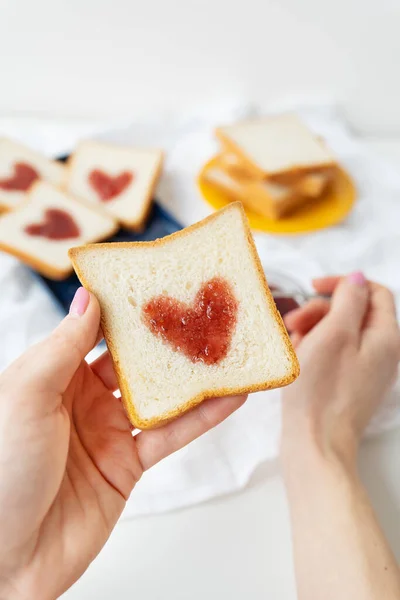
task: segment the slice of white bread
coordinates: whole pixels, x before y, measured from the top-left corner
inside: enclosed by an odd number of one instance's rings
[[[313,198],[317,199],[322,196],[332,181],[333,177],[332,169],[327,169],[320,172],[310,173],[299,178],[292,184],[295,188],[303,197],[312,199]]]
[[[74,199],[48,183],[39,181],[32,186],[25,202],[16,209],[0,217],[0,249],[14,255],[43,275],[53,279],[62,279],[66,277],[72,272],[72,268],[68,253],[71,246],[106,239],[114,234],[118,228],[118,223],[105,212],[90,207]],[[54,239],[58,237],[63,239]]]
[[[293,196],[295,193],[298,200],[318,198],[323,194],[334,177],[336,170],[330,167],[318,169],[317,171],[304,173],[289,173],[270,179],[263,179],[255,178],[253,173],[247,169],[245,164],[241,161],[239,156],[233,153],[227,152],[222,152],[218,157],[218,163],[232,178],[251,181],[263,181],[269,184],[277,186],[276,191],[280,190],[280,196],[284,195],[285,190],[287,197]]]
[[[244,191],[246,182],[233,176],[221,166],[216,163],[214,166],[206,169],[202,175],[202,178],[208,183],[219,189],[224,193],[229,195],[232,200],[236,200],[243,201]]]
[[[290,113],[277,116],[244,121],[217,129],[216,134],[223,143],[225,147],[239,156],[246,166],[256,177],[270,177],[285,173],[303,173],[317,169],[329,167],[335,164],[335,160],[333,156],[321,140],[317,138],[295,114]]]
[[[65,182],[66,170],[64,165],[56,161],[48,159],[44,156],[12,140],[0,138],[0,211],[13,209],[25,199],[27,191],[36,180],[41,179],[49,182],[57,186],[62,186]]]
[[[287,333],[269,290],[242,205],[234,203],[202,221],[177,233],[154,242],[102,244],[91,245],[70,249],[70,255],[77,274],[83,285],[97,296],[101,306],[103,330],[118,378],[124,405],[133,425],[141,429],[155,427],[183,413],[209,397],[252,392],[283,386],[291,383],[299,374],[299,365]]]
[[[243,202],[245,206],[256,213],[273,220],[279,220],[310,201],[310,199],[304,196],[295,188],[265,181],[255,181],[249,181],[245,188],[245,198]]]
[[[139,231],[143,229],[148,214],[150,209],[154,190],[160,176],[163,162],[163,154],[161,150],[143,149],[137,149],[91,141],[83,141],[78,147],[70,159],[67,189],[73,195],[101,206],[109,212],[126,228]]]
[[[229,195],[232,200],[240,200],[246,209],[269,219],[278,220],[309,200],[301,195],[297,188],[254,178],[243,167],[234,155],[223,153],[216,158],[214,166],[206,170],[203,176],[206,181],[219,189],[225,194]]]

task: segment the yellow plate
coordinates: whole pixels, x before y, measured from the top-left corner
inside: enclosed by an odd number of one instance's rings
[[[277,234],[297,234],[310,232],[331,226],[343,221],[351,210],[356,198],[356,188],[351,178],[344,170],[340,169],[334,181],[322,198],[299,209],[293,213],[279,220],[272,220],[245,209],[252,228],[268,233]],[[202,169],[198,177],[198,183],[200,191],[205,200],[215,209],[220,209],[234,200],[233,196],[205,180],[205,175],[209,169],[218,167],[217,158],[213,157]]]

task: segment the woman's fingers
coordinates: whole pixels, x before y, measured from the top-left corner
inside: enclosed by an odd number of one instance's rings
[[[79,288],[72,304],[70,312],[47,338],[30,349],[9,368],[11,374],[13,369],[20,385],[26,385],[28,389],[34,387],[37,392],[43,392],[40,397],[56,397],[65,391],[80,364],[95,344],[100,322],[100,308],[96,298],[83,288]]]
[[[360,271],[349,275],[341,280],[334,293],[332,298],[329,319],[334,322],[336,331],[340,331],[359,336],[369,307],[370,299],[370,286],[364,276]]]
[[[119,386],[118,383],[111,357],[108,351],[106,351],[92,363],[90,365],[91,369],[103,383],[105,387],[111,391],[117,390]]]
[[[328,295],[332,294],[343,277],[344,276],[327,276],[329,277],[317,278],[313,279],[312,283],[314,288],[319,294]]]
[[[394,297],[390,290],[378,284],[370,283],[370,302],[363,328],[363,335],[362,344],[366,351],[370,352],[371,348],[378,349],[379,352],[383,352],[385,347],[392,357],[396,357],[400,362],[400,331],[396,313],[396,307]]]
[[[290,335],[292,344],[295,349],[299,346],[304,337],[302,334],[295,332]]]
[[[205,401],[192,410],[176,420],[158,429],[140,432],[135,438],[139,457],[144,470],[149,469],[161,460],[185,446],[223,421],[245,403],[246,396],[231,396],[233,397],[215,398]]]
[[[369,327],[373,327],[385,324],[389,326],[397,327],[396,307],[393,293],[387,288],[376,283],[369,283],[370,291],[370,303],[366,326]]]
[[[285,315],[284,320],[287,329],[291,332],[299,332],[302,337],[312,329],[323,318],[327,315],[330,309],[330,301],[322,298],[315,298],[303,306]],[[334,291],[343,277],[339,276],[328,276],[330,277],[317,278],[313,280],[313,286],[317,293],[324,295],[332,295]]]
[[[297,332],[303,335],[307,333],[323,318],[328,314],[330,307],[330,302],[321,298],[317,298],[312,300],[303,306],[287,314],[284,318],[285,325],[290,332]]]

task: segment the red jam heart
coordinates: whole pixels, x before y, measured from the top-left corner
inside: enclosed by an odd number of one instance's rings
[[[125,171],[116,176],[111,176],[98,169],[94,169],[90,173],[88,177],[89,182],[98,195],[101,200],[105,202],[112,200],[123,192],[132,182],[134,178],[132,172]]]
[[[0,180],[0,189],[8,191],[26,191],[29,189],[33,182],[39,179],[39,175],[37,171],[32,167],[28,164],[19,162],[14,165],[14,173],[11,177],[4,179]]]
[[[143,321],[153,334],[159,336],[176,351],[180,351],[194,363],[201,362],[210,365],[216,364],[227,356],[237,319],[238,303],[228,282],[222,278],[216,277],[205,283],[200,289],[196,295],[193,306],[189,306],[184,303],[166,295],[156,297],[151,300],[143,307],[142,312]]]
[[[27,225],[24,230],[28,235],[46,237],[51,240],[65,240],[79,237],[80,231],[76,223],[70,214],[62,210],[53,208],[45,210],[44,220],[42,223]]]

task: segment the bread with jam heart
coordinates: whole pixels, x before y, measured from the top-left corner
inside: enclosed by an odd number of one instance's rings
[[[125,408],[133,425],[141,429],[156,427],[180,415],[209,397],[242,394],[284,386],[295,380],[299,372],[298,361],[267,284],[242,205],[233,203],[202,221],[177,233],[153,242],[95,244],[72,248],[70,255],[76,272],[83,285],[97,296],[102,310],[102,328],[114,363]]]

